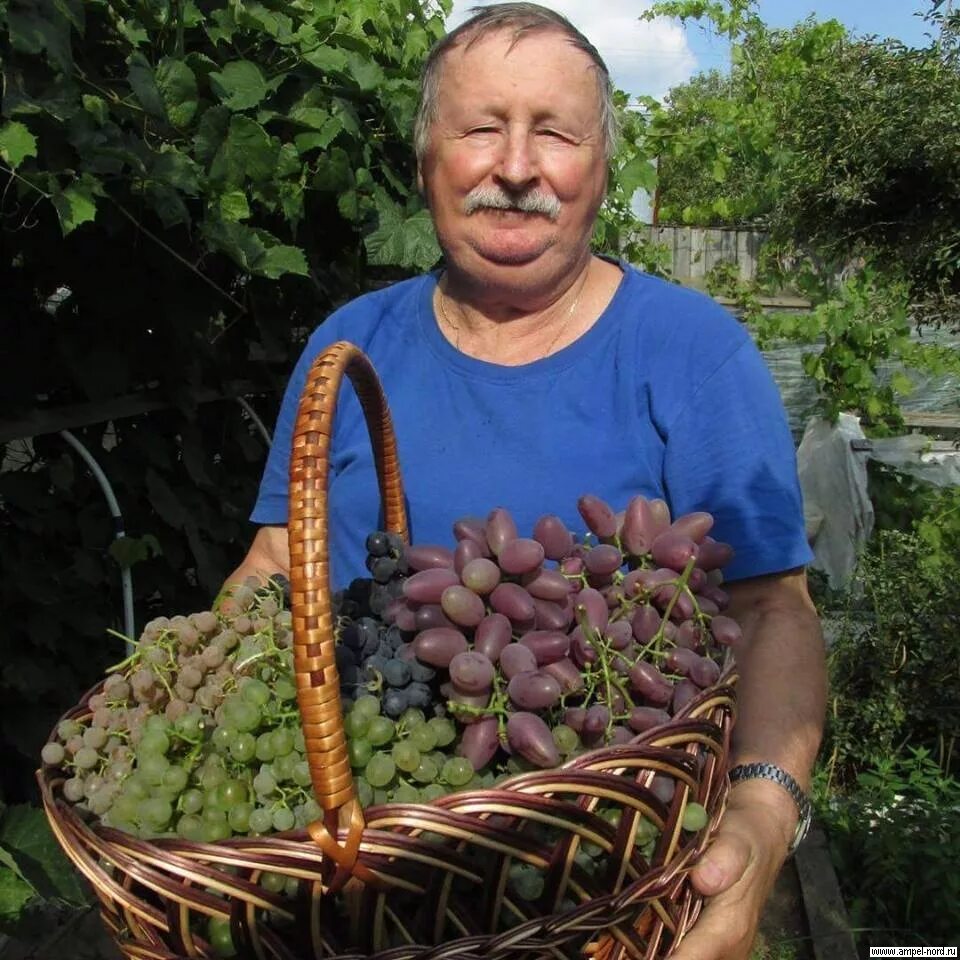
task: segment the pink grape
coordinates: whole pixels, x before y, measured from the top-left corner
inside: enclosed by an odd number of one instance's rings
[[[487,518],[486,527],[486,538],[493,555],[498,556],[506,543],[517,538],[517,530],[515,522],[509,511],[502,507],[498,507],[491,511]]]
[[[666,567],[681,573],[689,561],[698,555],[698,546],[689,536],[669,530],[658,536],[654,541],[651,548],[652,559],[661,567]]]
[[[625,577],[621,585],[627,597],[632,598],[643,596],[648,596],[656,591],[662,583],[677,581],[677,572],[667,568],[659,568],[654,570],[644,569],[637,569],[629,572]]]
[[[653,525],[652,527],[651,534],[654,539],[661,533],[668,529],[671,521],[669,508],[665,501],[661,499],[654,499],[649,501],[649,506]]]
[[[469,539],[465,539],[460,541],[454,551],[454,570],[462,577],[463,571],[467,564],[474,560],[485,556],[485,552],[475,540]]]
[[[707,536],[699,547],[696,566],[705,571],[717,570],[727,565],[734,556],[734,550],[729,544],[718,542]]]
[[[498,562],[503,571],[511,575],[518,575],[527,574],[538,570],[543,562],[545,555],[543,546],[535,540],[524,538],[516,538],[505,543],[498,554]]]
[[[414,618],[415,630],[420,631],[437,627],[455,627],[455,624],[448,618],[439,604],[426,604],[418,608],[414,614]]]
[[[578,667],[568,658],[561,659],[541,666],[540,671],[555,679],[558,683],[563,694],[580,693],[585,687],[584,677]]]
[[[535,656],[531,650],[519,643],[511,643],[501,651],[499,659],[500,670],[508,680],[522,672],[536,670],[537,665]]]
[[[559,561],[566,557],[573,546],[574,542],[573,536],[560,518],[554,515],[547,515],[538,519],[533,529],[533,538],[543,546],[546,558],[555,561]]]
[[[633,731],[640,733],[670,721],[670,715],[664,709],[646,706],[632,708],[627,722]]]
[[[690,678],[685,677],[677,683],[674,689],[673,697],[671,703],[671,709],[674,716],[684,709],[693,699],[699,695],[700,691],[696,684]]]
[[[594,704],[587,709],[582,726],[582,734],[585,739],[595,740],[604,734],[610,719],[610,710],[603,704]]]
[[[598,653],[592,644],[588,641],[580,627],[576,627],[570,634],[571,646],[571,655],[575,662],[581,666],[594,663],[598,660]]]
[[[448,587],[444,590],[441,599],[441,606],[445,614],[457,625],[470,628],[477,626],[486,615],[486,610],[482,599],[468,587],[457,584]]]
[[[451,566],[444,568],[430,568],[414,574],[403,581],[403,593],[406,598],[418,603],[439,603],[443,592],[448,587],[460,583],[460,579],[452,568],[452,556]]]
[[[669,653],[665,661],[665,665],[668,671],[685,676],[689,675],[691,669],[693,664],[699,657],[693,650],[682,647],[674,647]]]
[[[697,594],[696,601],[701,613],[708,616],[712,616],[720,613],[720,608],[711,600],[701,594]]]
[[[646,644],[655,636],[662,622],[661,615],[654,607],[646,605],[636,609],[631,620],[632,633],[639,644]]]
[[[652,543],[654,522],[649,504],[645,497],[638,495],[630,500],[625,511],[620,533],[621,542],[626,553],[635,556],[641,556],[647,553]]]
[[[543,600],[561,603],[567,599],[572,591],[571,583],[564,575],[557,570],[551,569],[542,569],[523,578],[522,584],[532,597]]]
[[[634,690],[654,705],[664,706],[670,703],[673,695],[673,686],[660,672],[656,666],[644,661],[640,661],[633,666],[628,674],[631,686]]]
[[[599,576],[610,575],[620,568],[624,561],[620,550],[612,544],[599,544],[590,550],[585,557],[585,565],[589,574]]]
[[[507,722],[507,738],[512,751],[519,754],[533,764],[543,768],[556,767],[560,762],[560,755],[550,729],[540,717],[528,712],[512,713]]]
[[[554,662],[567,656],[570,649],[570,637],[564,633],[557,631],[535,630],[529,632],[522,636],[519,642],[531,650],[535,657],[538,665]]]
[[[499,746],[498,732],[499,728],[497,717],[483,717],[463,730],[457,749],[457,755],[464,757],[470,761],[475,770],[481,770],[494,758]]]
[[[710,630],[716,642],[722,645],[729,646],[738,643],[742,638],[742,631],[738,622],[731,618],[724,615],[717,615],[712,618],[710,625]]]
[[[689,673],[690,678],[700,689],[705,689],[716,684],[719,679],[721,672],[719,665],[714,661],[708,657],[700,656],[691,666]]]
[[[714,518],[710,513],[703,511],[696,511],[684,515],[674,520],[670,527],[672,531],[688,537],[699,544],[714,525]]]
[[[665,804],[669,804],[673,798],[676,788],[676,782],[671,778],[662,774],[656,774],[652,779],[650,786],[650,790],[659,800]]]
[[[559,682],[553,677],[538,671],[524,671],[514,675],[510,680],[507,687],[508,694],[513,703],[522,709],[541,710],[551,707],[559,701],[562,692]]]
[[[401,631],[410,632],[416,630],[415,610],[408,605],[407,601],[401,598],[393,601],[388,605],[384,618],[385,622],[389,624],[395,624]]]
[[[404,558],[413,571],[423,571],[435,568],[453,568],[453,552],[446,547],[434,545],[409,545],[404,547]]]
[[[449,667],[450,678],[458,691],[469,694],[479,694],[489,692],[492,687],[495,671],[493,664],[487,657],[475,651],[467,651],[456,655],[450,662]]]
[[[485,521],[479,518],[465,517],[453,522],[453,536],[460,542],[467,540],[473,540],[480,546],[483,556],[489,556],[490,552],[487,540]]]
[[[598,631],[602,631],[606,627],[609,617],[609,610],[606,600],[598,590],[591,588],[585,588],[578,593],[576,600],[576,608],[583,613],[589,626]]]
[[[491,613],[486,616],[477,627],[474,634],[474,650],[484,655],[493,663],[498,663],[502,650],[512,641],[512,627],[508,618],[499,613]]]
[[[463,567],[460,573],[461,580],[466,587],[478,594],[486,595],[493,591],[500,582],[501,576],[500,568],[492,560],[480,557],[472,560]],[[473,541],[462,541],[467,544]]]
[[[590,531],[594,533],[600,539],[610,538],[616,535],[617,529],[616,516],[611,507],[603,500],[593,495],[588,494],[580,497],[577,504],[580,514]]]
[[[729,595],[718,586],[708,582],[707,584],[700,588],[699,593],[700,597],[708,599],[714,603],[720,611],[725,610],[729,604]]]
[[[614,725],[611,730],[610,743],[614,745],[621,744],[629,744],[634,738],[634,733],[629,729],[621,725]]]
[[[609,641],[613,649],[622,651],[631,645],[633,638],[633,633],[630,621],[624,620],[609,622],[605,630],[605,634]]]
[[[535,628],[542,630],[558,630],[565,631],[571,624],[573,617],[572,604],[561,605],[553,602],[534,598],[533,602],[535,610]]]
[[[679,647],[686,648],[690,650],[697,651],[701,650],[703,646],[703,633],[701,628],[694,620],[687,620],[679,624],[674,642]]]
[[[572,707],[565,710],[564,715],[563,722],[572,729],[579,734],[582,729],[586,714],[586,709],[582,707]]]
[[[496,612],[502,613],[515,622],[533,621],[535,614],[535,609],[532,598],[523,587],[514,583],[502,582],[490,594],[490,604]]]
[[[440,627],[421,631],[413,640],[415,653],[420,661],[431,666],[444,668],[448,667],[452,659],[459,653],[465,652],[468,648],[467,640],[460,631],[450,628]]]

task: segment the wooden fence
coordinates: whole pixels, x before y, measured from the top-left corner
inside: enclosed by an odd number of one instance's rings
[[[763,232],[750,230],[673,226],[646,226],[647,235],[652,242],[664,245],[671,252],[673,277],[681,283],[702,287],[706,275],[719,263],[736,263],[741,280],[749,280],[755,278],[760,248],[766,236]]]

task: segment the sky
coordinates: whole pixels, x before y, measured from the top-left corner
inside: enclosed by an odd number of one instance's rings
[[[649,0],[542,0],[549,6],[568,17],[597,47],[610,69],[615,85],[636,97],[646,95],[661,99],[672,86],[683,82],[696,73],[713,68],[722,69],[729,61],[728,47],[718,37],[706,35],[698,25],[689,23],[684,30],[679,23],[665,20],[642,24],[638,19],[641,12],[650,6]],[[857,34],[893,37],[909,45],[920,46],[927,44],[927,26],[915,13],[929,9],[928,0],[758,0],[758,11],[765,22],[774,27],[789,27],[812,14],[819,20],[835,18]],[[447,23],[448,30],[466,19],[471,6],[487,5],[480,0],[455,0],[454,9]]]

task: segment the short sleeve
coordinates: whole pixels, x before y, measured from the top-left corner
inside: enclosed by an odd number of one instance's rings
[[[808,564],[813,557],[806,539],[794,445],[779,392],[757,348],[746,338],[699,386],[670,423],[666,439],[664,463],[664,483],[674,515],[706,509],[715,517],[714,538],[732,544],[736,554],[724,572],[728,581],[779,572]]]

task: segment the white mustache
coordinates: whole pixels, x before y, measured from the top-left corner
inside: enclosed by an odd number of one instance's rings
[[[463,203],[464,214],[469,215],[480,209],[487,208],[506,210],[516,210],[521,212],[542,214],[555,221],[559,217],[561,210],[561,203],[556,197],[550,196],[533,189],[520,194],[512,195],[498,187],[477,187],[468,194]]]

